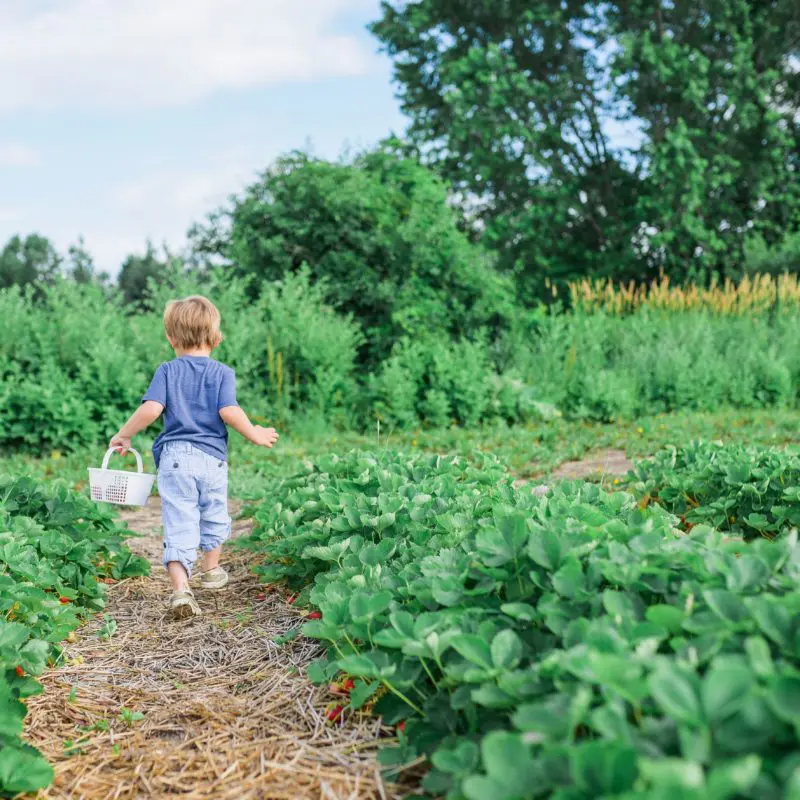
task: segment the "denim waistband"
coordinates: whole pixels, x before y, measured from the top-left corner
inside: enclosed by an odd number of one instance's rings
[[[207,453],[189,442],[179,441],[174,441],[170,442],[166,442],[163,446],[163,453],[169,452],[174,453],[197,453],[205,456],[208,455]],[[213,458],[213,455],[208,457]]]

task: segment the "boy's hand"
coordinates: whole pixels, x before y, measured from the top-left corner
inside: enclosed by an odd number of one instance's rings
[[[274,428],[267,428],[260,426],[254,426],[251,440],[254,444],[265,447],[272,448],[279,438],[278,434]]]
[[[116,435],[110,440],[110,448],[116,448],[120,450],[120,454],[124,456],[127,453],[131,446],[131,437],[117,435]]]

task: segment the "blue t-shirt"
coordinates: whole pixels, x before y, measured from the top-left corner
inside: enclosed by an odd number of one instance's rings
[[[236,398],[236,381],[233,369],[208,357],[196,356],[182,356],[159,366],[144,397],[143,402],[152,400],[164,406],[164,429],[154,442],[153,454],[158,468],[162,448],[167,442],[180,441],[189,443],[212,456],[227,460],[228,435],[226,426],[218,413],[222,408],[238,405]]]

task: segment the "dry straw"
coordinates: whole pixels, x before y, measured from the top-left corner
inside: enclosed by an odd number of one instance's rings
[[[27,738],[55,765],[55,785],[40,794],[41,800],[172,798],[242,800],[261,798],[397,798],[406,794],[401,787],[387,784],[381,777],[375,758],[380,739],[390,734],[375,717],[356,713],[331,726],[325,714],[332,699],[326,687],[315,687],[302,676],[305,665],[321,653],[318,645],[302,637],[282,646],[271,641],[301,623],[301,617],[278,593],[257,599],[264,590],[252,574],[249,555],[237,551],[228,559],[232,583],[224,593],[197,592],[204,616],[184,624],[169,620],[164,602],[168,589],[161,569],[150,577],[127,580],[110,588],[108,610],[119,624],[116,635],[108,641],[98,637],[104,619],[96,619],[79,632],[78,640],[65,649],[66,664],[43,676],[44,694],[29,700]],[[132,527],[152,534],[134,542],[134,549],[158,562],[161,542],[153,535],[159,509],[150,506],[133,517]],[[123,709],[144,714],[140,720],[125,722]]]

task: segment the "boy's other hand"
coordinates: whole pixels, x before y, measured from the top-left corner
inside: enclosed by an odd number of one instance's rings
[[[274,428],[266,428],[262,426],[254,426],[252,440],[257,445],[270,448],[277,442],[279,435]]]
[[[131,446],[131,437],[121,436],[117,434],[110,440],[110,448],[116,448],[120,450],[120,454],[124,456],[127,453]]]

